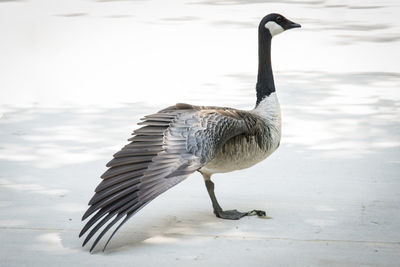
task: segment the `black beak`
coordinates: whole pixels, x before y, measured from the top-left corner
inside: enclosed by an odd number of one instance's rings
[[[286,25],[284,26],[286,26],[285,29],[286,30],[294,28],[301,28],[301,25],[297,23],[293,22],[289,20],[288,20]]]

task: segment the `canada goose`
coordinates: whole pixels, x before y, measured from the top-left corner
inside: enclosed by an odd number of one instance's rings
[[[80,237],[93,226],[83,243],[83,247],[103,225],[108,224],[97,237],[90,249],[91,252],[100,239],[115,223],[124,218],[109,238],[104,249],[118,229],[134,214],[163,192],[182,181],[193,172],[198,171],[203,175],[216,217],[227,219],[238,219],[244,216],[253,214],[266,215],[264,211],[241,212],[234,210],[224,211],[218,203],[214,193],[214,185],[210,178],[215,173],[223,173],[250,167],[266,158],[279,146],[281,134],[281,120],[280,109],[276,94],[271,64],[271,40],[273,36],[289,29],[301,26],[278,14],[269,14],[261,20],[258,31],[259,45],[259,63],[256,89],[257,99],[255,109],[247,111],[224,107],[196,106],[185,104],[177,104],[151,115],[145,116],[139,124],[144,126],[133,132],[133,137],[129,139],[130,143],[121,149],[107,165],[109,169],[101,176],[102,180],[95,190],[95,194],[89,202],[90,206],[81,220],[84,220],[97,211],[86,224],[80,233]]]

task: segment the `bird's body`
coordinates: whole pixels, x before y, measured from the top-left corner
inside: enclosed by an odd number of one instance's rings
[[[228,140],[222,147],[217,154],[214,159],[209,162],[203,167],[199,171],[211,175],[215,173],[224,173],[248,168],[258,163],[266,158],[278,148],[281,136],[281,117],[279,103],[275,93],[273,93],[262,101],[255,109],[248,111],[242,111],[248,118],[256,121],[257,128],[256,131],[263,137],[258,137],[255,135],[248,136],[244,135],[238,135]]]
[[[251,213],[232,210],[225,211],[220,207],[214,193],[214,185],[210,177],[215,173],[223,173],[248,168],[268,157],[280,145],[281,131],[281,117],[279,104],[275,90],[270,57],[272,36],[287,29],[301,27],[278,14],[270,14],[263,18],[259,27],[259,68],[256,87],[257,95],[256,107],[248,111],[222,107],[198,106],[186,104],[176,104],[151,115],[145,116],[140,124],[142,127],[134,131],[130,143],[121,149],[107,165],[109,169],[101,176],[102,180],[95,190],[95,194],[89,202],[90,206],[83,216],[83,220],[92,216],[80,232],[80,237],[92,228],[82,245],[84,245],[105,225],[91,247],[91,251],[103,236],[114,224],[123,219],[107,241],[109,241],[117,231],[128,219],[162,193],[182,181],[192,173],[198,171],[203,175],[208,192],[211,199],[215,215],[220,218],[229,219],[238,219]],[[265,215],[264,211],[254,211],[259,215]]]

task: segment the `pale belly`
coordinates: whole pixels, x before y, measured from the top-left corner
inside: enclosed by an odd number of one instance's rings
[[[218,173],[223,173],[248,168],[263,160],[269,156],[279,145],[279,140],[272,140],[269,146],[269,149],[261,149],[257,143],[254,137],[247,138],[243,136],[239,136],[231,139],[225,144],[215,158],[200,169],[201,172],[209,174]]]

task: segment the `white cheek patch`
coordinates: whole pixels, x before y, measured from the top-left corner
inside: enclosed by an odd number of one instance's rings
[[[270,21],[265,24],[265,28],[267,28],[270,32],[272,36],[274,36],[284,31],[284,30],[280,25],[275,22],[271,21]]]

